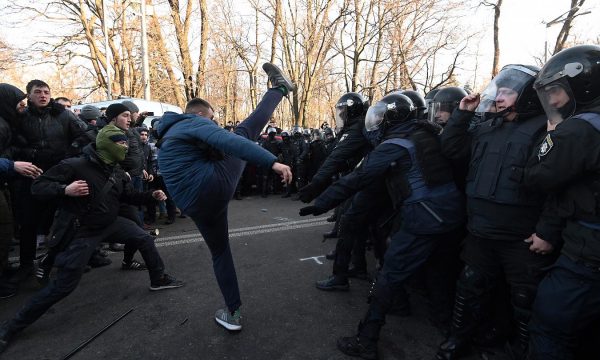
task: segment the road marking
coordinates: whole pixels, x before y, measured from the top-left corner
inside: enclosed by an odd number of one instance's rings
[[[249,227],[234,229],[230,229],[229,238],[243,237],[261,234],[285,231],[320,226],[328,224],[325,218],[317,219],[294,221],[284,223],[272,224]],[[162,247],[204,242],[203,238],[197,231],[193,234],[190,234],[159,238],[155,240],[156,247]]]
[[[299,259],[300,261],[313,260],[318,264],[321,265],[324,263],[320,261],[319,258],[322,258],[326,256],[324,255],[318,255],[320,256],[316,256],[305,258]]]
[[[320,218],[316,218],[278,223],[254,226],[233,229],[229,229],[229,237],[236,237],[236,233],[248,233],[244,235],[253,235],[255,231],[259,231],[257,234],[268,232],[274,232],[265,230],[270,229],[274,229],[274,231],[282,231],[301,228],[324,225],[322,223],[327,221],[325,216]],[[156,238],[155,243],[159,243],[167,241],[185,239],[198,237],[200,236],[199,232],[195,231],[191,234],[187,234]],[[299,226],[308,224],[310,226]]]

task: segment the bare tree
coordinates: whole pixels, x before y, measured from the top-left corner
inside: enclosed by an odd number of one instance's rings
[[[574,21],[576,17],[581,15],[583,13],[578,13],[585,2],[585,0],[571,0],[571,5],[570,9],[567,13],[560,31],[557,37],[554,49],[552,54],[556,54],[564,48],[568,38]]]
[[[494,29],[493,33],[494,49],[494,55],[492,69],[492,77],[496,76],[499,71],[499,59],[500,55],[499,36],[499,21],[501,13],[501,8],[503,0],[497,0],[497,2],[493,3],[486,1],[481,2],[482,5],[492,7],[494,10]]]

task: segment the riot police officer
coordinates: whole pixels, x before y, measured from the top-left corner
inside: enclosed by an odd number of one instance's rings
[[[261,168],[260,170],[262,175],[261,188],[262,188],[261,195],[265,199],[269,193],[276,192],[277,181],[273,181],[276,179],[276,175],[272,169],[268,168]],[[280,142],[275,136],[277,132],[276,128],[270,126],[267,131],[267,137],[263,139],[260,145],[265,149],[270,152],[277,157],[279,157],[281,153],[281,149]]]
[[[468,95],[464,89],[459,87],[447,87],[438,90],[432,100],[428,104],[428,117],[429,121],[434,122],[442,126],[445,126],[448,120],[455,109],[458,108],[460,102],[464,97]]]
[[[404,90],[400,92],[400,93],[410,98],[413,103],[415,107],[417,112],[416,117],[417,120],[427,120],[427,110],[428,110],[426,102],[423,96],[418,92],[414,90]]]
[[[332,208],[360,190],[384,179],[395,209],[402,212],[404,221],[400,229],[392,235],[391,243],[385,254],[385,262],[378,276],[369,308],[364,318],[360,323],[357,336],[340,338],[337,343],[340,350],[349,355],[372,359],[377,359],[377,342],[387,314],[398,297],[405,297],[404,283],[427,259],[438,243],[444,240],[463,225],[464,217],[461,194],[454,184],[450,164],[442,155],[437,133],[418,126],[416,118],[417,111],[410,98],[396,92],[386,96],[367,112],[365,128],[370,131],[380,131],[382,142],[365,158],[361,166],[332,185],[318,197],[313,205],[300,210],[301,215],[313,214],[318,215]]]
[[[280,144],[280,147],[282,159],[282,163],[289,166],[293,168],[295,161],[295,154],[294,149],[289,132],[287,131],[282,131],[281,136],[282,140]],[[282,198],[287,198],[291,196],[292,186],[293,182],[290,184],[285,184],[285,192]]]
[[[471,94],[462,99],[458,109],[454,111],[441,135],[444,154],[453,159],[470,158],[466,186],[468,221],[467,226],[469,233],[465,241],[462,257],[465,264],[458,281],[450,336],[440,347],[435,358],[445,360],[458,358],[487,313],[486,308],[491,291],[503,276],[508,281],[515,322],[517,326],[516,336],[507,348],[516,359],[526,357],[528,338],[528,324],[538,284],[542,276],[542,269],[554,261],[554,257],[547,251],[541,255],[538,249],[547,249],[557,245],[556,233],[545,228],[545,219],[540,216],[546,195],[539,190],[526,187],[523,183],[523,173],[532,148],[546,133],[546,119],[543,115],[539,100],[532,87],[539,68],[522,65],[506,65],[484,90],[481,102],[479,94]],[[472,127],[470,123],[474,115],[473,110],[484,112],[483,121]],[[533,239],[532,245],[524,244],[524,239]],[[535,232],[540,236],[534,239]]]
[[[550,211],[561,218],[555,225],[563,228],[562,233],[563,246],[558,259],[540,284],[533,308],[533,317],[531,323],[531,360],[573,359],[585,330],[594,320],[597,328],[586,331],[598,337],[598,322],[600,318],[600,112],[600,45],[582,45],[563,50],[552,57],[542,68],[534,85],[548,118],[547,132],[543,141],[533,154],[525,172],[525,183],[552,192],[549,202],[554,206]],[[595,355],[587,354],[586,358],[597,358],[597,341],[594,350]],[[542,254],[553,249],[539,249]]]
[[[295,155],[295,162],[293,172],[295,179],[297,189],[300,189],[308,183],[307,178],[307,169],[309,158],[309,145],[306,141],[304,137],[304,133],[302,128],[296,125],[292,130],[292,142]]]

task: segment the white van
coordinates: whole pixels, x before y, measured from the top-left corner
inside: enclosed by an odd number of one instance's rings
[[[120,99],[105,101],[82,104],[72,106],[72,110],[79,109],[87,105],[92,105],[100,109],[105,108],[112,104],[116,103],[120,103],[127,100],[132,102],[137,105],[141,113],[142,112],[146,111],[148,112],[152,112],[154,116],[162,116],[164,112],[169,111],[181,114],[183,112],[181,108],[175,105],[153,101],[148,101],[143,99],[133,98],[120,98]]]

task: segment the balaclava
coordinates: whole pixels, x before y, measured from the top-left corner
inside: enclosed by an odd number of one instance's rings
[[[115,143],[121,141],[128,141],[127,137],[123,131],[114,125],[110,124],[101,129],[98,134],[96,140],[96,148],[99,158],[105,163],[109,165],[113,165],[124,160],[127,153],[128,148]]]

